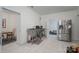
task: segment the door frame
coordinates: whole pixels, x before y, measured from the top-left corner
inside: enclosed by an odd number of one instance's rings
[[[21,14],[13,10],[5,8],[6,7],[2,7],[2,11],[5,10],[10,11],[8,12],[12,12],[18,15],[19,17],[16,22],[16,41],[18,44],[20,39],[20,35],[21,27],[20,29],[21,25],[19,24],[21,24],[20,20],[21,22]]]

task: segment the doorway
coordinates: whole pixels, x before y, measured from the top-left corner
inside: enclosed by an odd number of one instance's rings
[[[1,32],[2,39],[2,43],[0,44],[5,45],[13,42],[17,42],[20,36],[19,37],[20,33],[17,32],[20,32],[20,22],[19,24],[20,20],[20,14],[11,10],[9,10],[5,8],[4,9],[3,7],[2,12],[0,12],[0,16],[2,17],[2,32],[1,30],[2,34]]]
[[[47,34],[48,38],[57,38],[57,29],[58,25],[57,27],[58,19],[56,18],[53,18],[49,19],[47,23],[48,33]]]

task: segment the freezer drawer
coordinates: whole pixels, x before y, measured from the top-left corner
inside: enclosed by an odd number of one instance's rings
[[[59,34],[58,36],[58,40],[65,41],[70,41],[69,36],[69,34],[65,33],[67,34]]]

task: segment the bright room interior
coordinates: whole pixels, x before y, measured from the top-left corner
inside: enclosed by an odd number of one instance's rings
[[[4,53],[17,53],[15,52],[22,53],[62,53],[71,52],[71,53],[74,52],[79,52],[79,23],[79,7],[77,6],[4,6],[0,7],[0,21],[1,19],[0,25],[1,23],[0,27],[0,31],[1,35],[0,34],[1,40],[0,38],[1,48],[1,52]],[[72,52],[72,47],[74,49]],[[77,51],[74,50],[77,49]],[[75,48],[73,47],[76,46]]]

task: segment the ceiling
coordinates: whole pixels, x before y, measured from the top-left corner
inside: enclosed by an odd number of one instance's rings
[[[31,6],[32,9],[41,15],[44,15],[52,13],[64,12],[65,11],[76,10],[77,8],[77,6]]]

